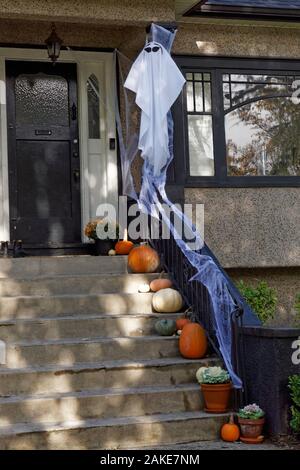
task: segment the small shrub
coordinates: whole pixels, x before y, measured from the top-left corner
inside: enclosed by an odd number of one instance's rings
[[[270,319],[274,318],[275,313],[277,304],[277,299],[275,290],[269,287],[266,282],[262,281],[263,282],[258,283],[256,287],[247,286],[243,281],[240,281],[237,286],[243,296],[249,305],[258,316],[262,323],[266,323]]]
[[[292,417],[290,421],[290,426],[292,430],[296,433],[300,433],[300,375],[293,375],[289,377],[288,383],[288,387],[290,390],[290,394],[293,404],[291,407],[291,411]]]
[[[294,307],[296,311],[295,320],[295,326],[300,326],[300,293],[298,293],[296,297],[296,299]]]

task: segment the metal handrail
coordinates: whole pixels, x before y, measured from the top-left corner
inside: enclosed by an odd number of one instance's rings
[[[214,318],[210,296],[205,286],[200,281],[189,281],[196,273],[196,269],[182,252],[178,246],[172,234],[169,239],[149,239],[150,243],[160,255],[162,269],[167,272],[174,285],[180,292],[184,300],[187,307],[191,310],[190,317],[193,321],[200,323],[206,331],[209,343],[213,351],[222,359],[217,338],[215,329]],[[242,328],[244,313],[247,310],[247,319],[252,318],[252,324],[256,324],[258,321],[256,317],[244,300],[236,287],[220,265],[218,261],[208,247],[206,245],[198,252],[212,257],[228,281],[228,289],[237,307],[231,313],[232,335],[232,359],[235,373],[240,377],[244,385],[243,390],[236,390],[234,400],[234,408],[236,409],[244,404],[247,397],[247,389],[245,379],[244,354],[242,332]]]

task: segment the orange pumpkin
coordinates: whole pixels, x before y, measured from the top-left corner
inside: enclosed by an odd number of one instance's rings
[[[160,262],[159,257],[157,253],[154,249],[147,245],[143,245],[133,248],[130,252],[128,258],[128,265],[131,270],[135,273],[149,273],[156,272],[159,266]]]
[[[233,415],[231,415],[228,423],[223,425],[221,429],[221,437],[223,441],[232,442],[234,442],[238,440],[240,436],[240,431],[238,425],[235,424],[234,421]]]
[[[133,242],[126,240],[121,240],[116,243],[115,248],[116,254],[121,255],[128,255],[133,247]]]
[[[204,357],[206,353],[207,349],[207,340],[205,330],[197,323],[190,322],[184,326],[179,339],[179,347],[180,353],[184,358],[193,359],[198,359]]]
[[[152,281],[151,280],[150,287],[151,291],[156,292],[163,289],[172,287],[172,282],[168,279],[163,279],[159,278]]]
[[[180,330],[182,330],[185,325],[189,323],[191,323],[191,321],[189,319],[185,318],[180,318],[176,320],[176,327],[177,331]]]

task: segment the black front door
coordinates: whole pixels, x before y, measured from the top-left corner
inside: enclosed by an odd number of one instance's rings
[[[6,61],[7,84],[9,189],[10,203],[10,223],[11,239],[20,239],[27,244],[43,246],[61,246],[81,241],[80,194],[80,166],[78,140],[76,64],[55,64],[36,62],[20,62]]]

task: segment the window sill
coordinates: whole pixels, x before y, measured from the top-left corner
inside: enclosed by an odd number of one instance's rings
[[[212,188],[230,188],[273,187],[300,187],[300,177],[296,176],[286,177],[259,177],[246,176],[242,177],[229,177],[221,179],[218,179],[214,177],[188,177],[185,182],[185,187],[190,188],[200,187],[205,188],[205,187]]]

